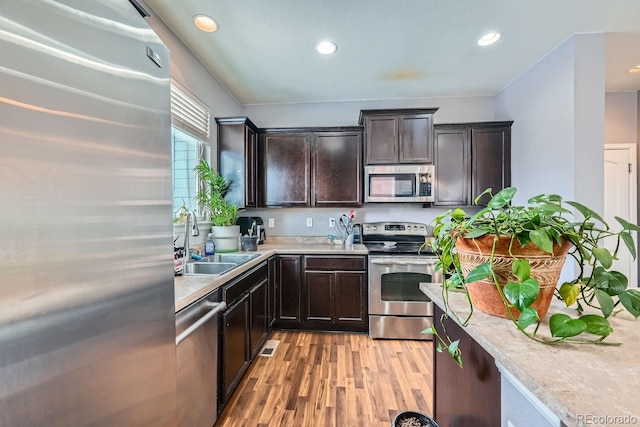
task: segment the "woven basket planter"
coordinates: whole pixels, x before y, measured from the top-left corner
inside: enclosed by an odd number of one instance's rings
[[[512,246],[510,255],[509,248],[512,238],[505,236],[500,236],[496,246],[493,269],[496,274],[500,286],[504,287],[506,283],[518,280],[512,272],[513,258],[527,258],[530,263],[530,276],[538,281],[540,285],[540,294],[533,305],[541,319],[546,315],[568,252],[572,245],[569,241],[564,240],[562,245],[554,245],[552,255],[541,250],[531,243],[522,248],[516,240]],[[505,318],[509,317],[507,309],[491,277],[477,282],[468,283],[467,287],[472,304],[481,311]],[[493,234],[474,239],[457,238],[456,246],[462,270],[465,276],[478,265],[489,262],[494,238]],[[513,316],[517,319],[520,313],[515,307],[508,307]]]

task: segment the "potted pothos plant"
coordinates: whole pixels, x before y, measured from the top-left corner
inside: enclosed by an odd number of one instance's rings
[[[527,206],[513,206],[512,201],[517,189],[511,186],[493,195],[491,189],[485,190],[475,201],[487,193],[492,197],[486,206],[470,216],[461,208],[450,210],[435,218],[432,248],[439,260],[437,268],[442,270],[445,277],[443,288],[445,305],[449,290],[465,292],[470,305],[469,315],[464,319],[458,319],[464,327],[473,315],[474,308],[509,319],[519,331],[529,338],[544,344],[556,344],[567,342],[601,344],[613,331],[608,318],[621,310],[626,310],[636,318],[640,315],[640,291],[628,287],[628,277],[612,268],[619,252],[627,249],[635,260],[636,249],[632,233],[639,231],[640,227],[616,216],[620,231],[614,231],[598,213],[584,205],[573,201],[564,201],[559,195],[540,195],[530,198]],[[452,341],[444,332],[440,334],[432,327],[423,332],[433,333],[440,351],[447,350],[461,367],[462,357],[457,341]],[[575,308],[577,315],[558,313],[551,315],[548,322],[550,333],[540,334],[539,328],[554,295],[568,307]],[[557,285],[565,258],[575,260],[577,271],[574,278]],[[575,209],[580,215],[577,219],[569,208]],[[446,316],[452,312],[445,307]],[[605,238],[609,243],[605,248]]]
[[[222,176],[215,170],[203,159],[194,169],[200,182],[199,189],[195,198],[199,206],[210,215],[213,226],[212,231],[217,252],[230,252],[238,250],[238,243],[240,232],[240,227],[236,224],[239,213],[239,207],[226,201],[225,196],[229,189],[231,182]]]

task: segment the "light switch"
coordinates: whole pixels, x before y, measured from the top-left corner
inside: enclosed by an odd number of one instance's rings
[[[273,218],[268,218],[268,227],[270,228],[274,228],[275,226],[275,219]]]

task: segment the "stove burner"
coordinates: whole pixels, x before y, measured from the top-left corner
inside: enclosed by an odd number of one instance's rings
[[[406,223],[380,222],[378,223],[369,223],[363,224],[363,243],[368,249],[370,254],[395,255],[393,254],[412,255],[435,255],[428,245],[420,249],[428,236],[427,232],[428,228],[425,224],[417,223]]]

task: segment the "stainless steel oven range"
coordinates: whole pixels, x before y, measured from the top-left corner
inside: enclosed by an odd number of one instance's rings
[[[369,251],[369,335],[373,338],[432,340],[432,334],[423,334],[422,331],[432,325],[433,308],[432,303],[419,289],[419,282],[442,282],[441,272],[434,272],[437,259],[428,246],[418,253],[420,247],[429,235],[427,225],[420,223],[398,222],[378,222],[362,224],[362,239]]]

